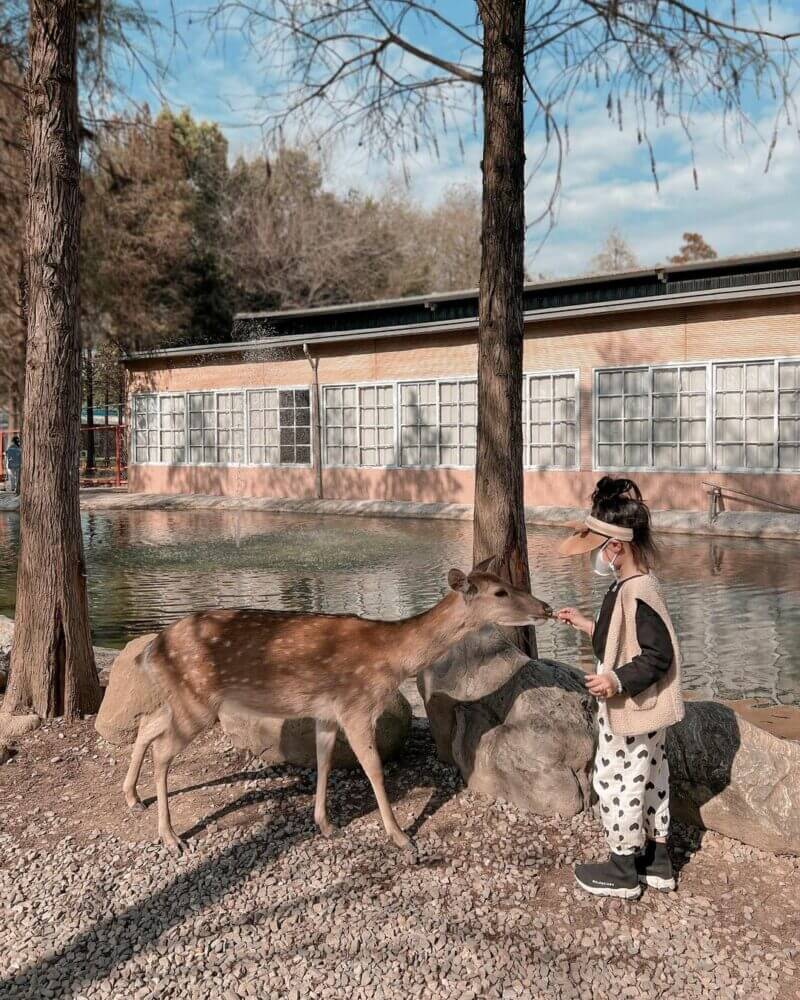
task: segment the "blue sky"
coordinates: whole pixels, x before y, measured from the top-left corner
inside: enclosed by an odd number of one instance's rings
[[[554,276],[581,271],[614,225],[620,229],[643,264],[652,264],[677,250],[683,230],[698,230],[723,255],[763,252],[800,244],[800,201],[795,190],[800,143],[796,125],[782,128],[768,174],[763,171],[772,124],[767,103],[749,105],[755,128],[742,141],[725,141],[719,115],[708,111],[697,116],[693,131],[699,190],[695,190],[689,146],[675,123],[653,131],[661,189],[654,189],[647,150],[637,143],[635,129],[608,121],[604,94],[579,93],[570,112],[570,152],[565,162],[557,224],[540,250],[542,228],[529,231],[528,269]],[[169,64],[161,89],[175,108],[189,108],[196,117],[219,122],[228,139],[232,155],[257,153],[262,148],[259,100],[280,86],[280,69],[263,62],[235,29],[212,36],[199,12],[204,0],[153,0],[148,9],[165,25],[156,38],[160,57]],[[480,137],[465,130],[463,155],[455,134],[440,137],[438,156],[429,151],[389,163],[381,156],[369,154],[351,135],[326,150],[326,184],[332,189],[378,192],[407,175],[411,197],[432,205],[452,183],[479,186]],[[546,202],[554,180],[551,162],[533,177],[527,191],[528,216],[532,219]],[[137,100],[157,106],[161,98],[140,70],[128,71],[122,86]],[[783,30],[800,30],[800,0],[776,5]],[[439,2],[435,5],[448,13],[473,9],[469,0]],[[430,48],[444,43],[444,38],[428,32],[423,41]],[[529,163],[536,157],[539,136],[529,137]],[[172,9],[176,12],[177,37],[173,34]]]

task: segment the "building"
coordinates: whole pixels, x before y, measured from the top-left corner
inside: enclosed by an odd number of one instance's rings
[[[583,506],[598,475],[607,471],[634,474],[654,507],[703,510],[707,505],[705,482],[800,506],[800,250],[778,254],[662,267],[621,274],[530,284],[525,291],[524,392],[525,486],[527,505]],[[282,497],[358,498],[472,502],[476,437],[477,291],[467,291],[397,300],[274,313],[243,314],[236,317],[232,342],[140,353],[127,358],[131,430],[129,488],[134,491]],[[322,463],[314,463],[318,440]]]

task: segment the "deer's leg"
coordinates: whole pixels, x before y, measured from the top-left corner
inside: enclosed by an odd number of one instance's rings
[[[169,725],[170,709],[165,706],[141,720],[130,763],[123,785],[123,791],[127,805],[133,811],[140,811],[145,809],[136,790],[142,764],[146,753],[151,744]]]
[[[316,725],[317,782],[314,815],[315,822],[323,835],[330,838],[335,832],[335,828],[328,820],[326,805],[327,787],[337,729],[337,724],[328,720],[317,719]]]
[[[360,723],[344,724],[345,732],[351,747],[371,783],[386,831],[393,843],[401,848],[408,848],[411,844],[410,838],[403,833],[396,820],[384,786],[382,764],[375,745],[374,726]]]
[[[199,730],[182,733],[171,717],[170,721],[164,732],[155,739],[153,745],[153,753],[158,809],[158,831],[161,842],[173,853],[181,853],[188,845],[177,836],[172,826],[169,805],[167,779],[170,766],[176,755],[190,743]]]

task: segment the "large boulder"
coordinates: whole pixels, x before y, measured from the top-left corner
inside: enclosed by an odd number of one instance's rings
[[[589,777],[595,745],[594,706],[583,685],[583,673],[552,660],[530,659],[491,627],[466,637],[420,676],[418,681],[440,757],[457,765],[469,788],[486,796],[511,801],[524,810],[547,815],[573,816],[588,806],[590,794]]]
[[[316,767],[315,724],[313,718],[283,719],[224,709],[220,714],[220,724],[236,747],[257,754],[266,764],[290,763],[306,767]],[[404,746],[410,732],[412,712],[408,700],[399,691],[394,694],[376,724],[376,745],[382,760],[386,761],[398,755]],[[332,763],[333,768],[353,768],[358,763],[343,733],[339,730],[334,747]]]
[[[717,702],[691,701],[686,704],[685,720],[669,729],[666,744],[671,774],[671,808],[674,816],[692,824],[707,828],[760,848],[778,853],[800,854],[800,743],[782,739],[748,722],[728,706]]]
[[[581,672],[551,660],[530,660],[490,628],[457,644],[418,679],[440,757],[457,765],[469,787],[492,798],[505,799],[530,812],[570,816],[588,806],[591,794],[588,780],[595,739],[595,706],[585,693]],[[671,804],[674,817],[772,852],[800,854],[800,742],[783,739],[752,724],[723,702],[687,701],[685,720],[669,729],[666,744],[671,774]]]
[[[155,634],[147,634],[130,641],[116,657],[109,672],[107,686],[95,723],[96,731],[108,742],[118,746],[130,744],[135,740],[141,718],[156,710],[163,702],[164,698],[154,679],[139,667],[137,659],[153,638]]]
[[[5,616],[0,615],[0,693],[4,690],[6,685],[9,669],[14,630],[14,624],[13,620]]]

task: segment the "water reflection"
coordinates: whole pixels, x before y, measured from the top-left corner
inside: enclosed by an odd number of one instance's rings
[[[425,610],[443,594],[448,568],[467,565],[471,550],[471,526],[465,522],[364,519],[281,515],[237,511],[121,511],[83,515],[94,641],[102,645],[120,645],[141,632],[156,630],[192,610],[218,606],[249,606],[321,612],[352,612],[369,617],[395,618]],[[755,697],[800,704],[800,543],[666,536],[661,538],[663,561],[660,572],[684,651],[688,687],[700,693],[725,697]],[[530,547],[534,593],[555,606],[571,603],[588,610],[597,606],[607,583],[592,575],[586,559],[564,560],[554,553],[561,531],[531,528]],[[17,514],[0,514],[0,613],[13,614],[15,563],[20,538]],[[590,666],[592,655],[587,641],[570,629],[548,624],[538,631],[540,654]]]

